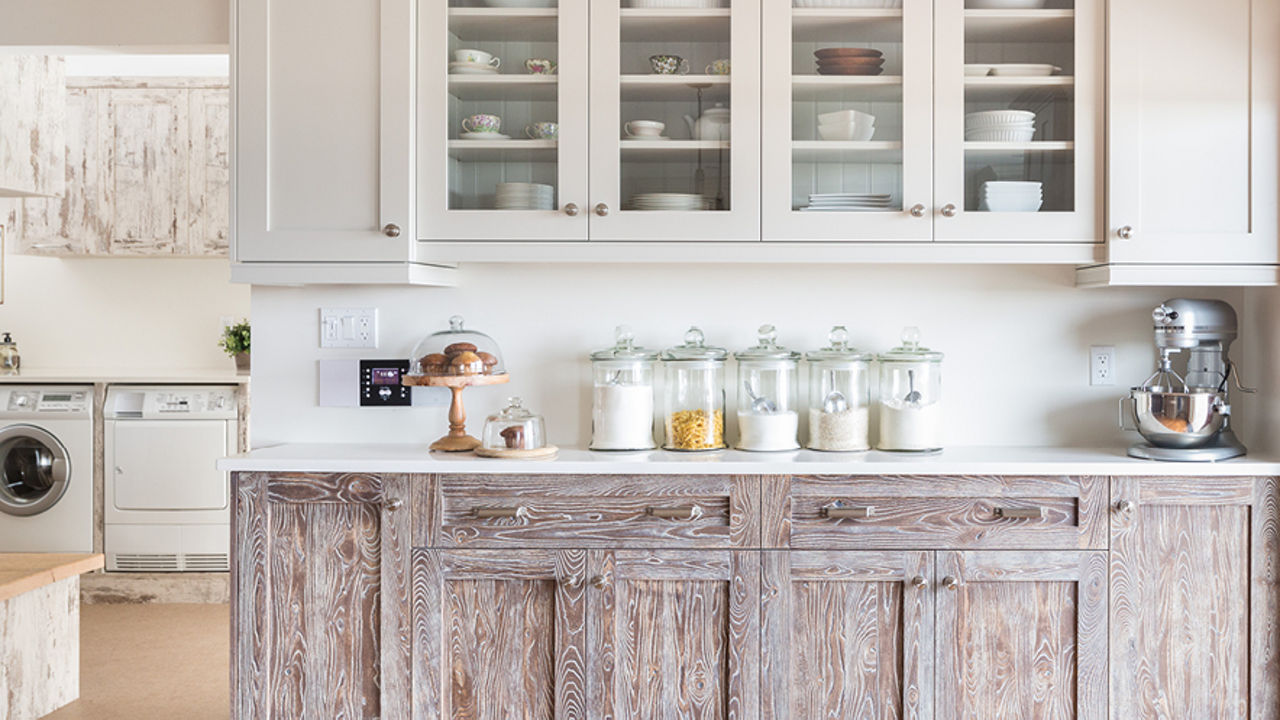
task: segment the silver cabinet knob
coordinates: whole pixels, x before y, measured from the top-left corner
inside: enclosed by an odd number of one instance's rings
[[[942,581],[942,585],[949,590],[956,590],[959,584],[959,582],[957,578],[953,576],[945,576]]]
[[[918,589],[924,589],[927,585],[927,581],[925,577],[918,575],[911,579],[910,584],[914,587]]]
[[[610,210],[608,204],[600,203],[595,206],[594,211],[598,216],[603,217],[609,215]]]
[[[574,203],[569,203],[564,206],[563,211],[567,216],[574,217],[578,216],[580,212],[579,206]]]
[[[1135,504],[1133,501],[1126,499],[1121,499],[1115,503],[1114,507],[1117,512],[1125,514],[1131,513],[1135,508]]]
[[[1119,228],[1116,233],[1121,240],[1131,240],[1134,235],[1134,231],[1133,227],[1129,225],[1126,225]]]
[[[940,212],[944,217],[951,218],[956,216],[958,211],[957,206],[954,204],[948,203],[942,207]]]
[[[920,218],[924,217],[926,212],[926,207],[922,204],[914,204],[909,210],[909,212],[913,217]]]
[[[391,238],[395,238],[401,236],[401,228],[395,224],[386,224],[383,229],[383,234]]]
[[[387,511],[394,512],[400,510],[403,506],[403,501],[399,498],[392,498],[394,499],[387,500],[385,504],[385,508]]]

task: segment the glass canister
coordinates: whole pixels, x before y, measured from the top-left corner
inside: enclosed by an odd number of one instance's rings
[[[902,334],[902,345],[879,355],[880,369],[880,396],[879,449],[891,451],[936,451],[942,448],[941,364],[944,354],[919,345],[920,331],[915,327],[906,327]]]
[[[21,362],[18,348],[16,344],[12,339],[10,333],[4,332],[2,341],[0,339],[0,375],[19,375]]]
[[[849,346],[847,329],[843,326],[834,326],[828,336],[828,347],[808,353],[810,394],[809,399],[809,448],[814,450],[851,452],[869,450],[870,390],[870,363],[874,356]]]
[[[616,346],[591,353],[593,373],[593,402],[591,450],[645,450],[654,448],[654,371],[658,353],[636,346],[630,328],[622,325],[616,329]]]
[[[749,451],[782,451],[798,449],[799,408],[798,403],[798,363],[800,354],[777,344],[775,327],[771,325],[763,325],[759,329],[759,344],[736,354],[740,384],[737,416],[739,436],[737,448]]]
[[[725,448],[724,433],[724,365],[729,353],[725,349],[706,345],[703,332],[698,327],[691,327],[684,336],[684,344],[668,348],[662,355],[665,372],[665,449],[683,451],[716,450]]]
[[[484,427],[482,443],[484,448],[492,450],[536,450],[547,445],[544,419],[531,412],[523,407],[521,399],[517,397],[510,397],[507,407],[488,417]]]

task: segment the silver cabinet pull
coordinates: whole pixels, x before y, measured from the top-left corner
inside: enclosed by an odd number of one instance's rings
[[[403,500],[399,498],[393,498],[385,502],[385,508],[387,511],[394,512],[400,510],[403,506]]]
[[[397,224],[389,223],[383,227],[383,234],[391,238],[395,238],[401,236],[401,229]]]
[[[604,203],[600,203],[595,206],[594,210],[595,214],[601,217],[609,216],[610,209],[608,205]]]
[[[1007,519],[1041,519],[1043,516],[1043,510],[1039,507],[1023,508],[997,507],[993,509],[996,517]]]
[[[909,210],[910,215],[917,218],[921,218],[925,216],[926,209],[925,205],[921,204],[914,204]]]
[[[472,512],[473,516],[479,519],[512,518],[523,518],[527,517],[528,513],[527,509],[523,506],[515,507],[489,508],[474,508]]]
[[[567,216],[574,217],[578,216],[580,212],[579,206],[574,203],[569,203],[564,206],[563,211]]]
[[[1126,225],[1119,228],[1116,233],[1119,239],[1124,240],[1131,240],[1134,235],[1134,231],[1133,227],[1129,225]]]
[[[827,506],[821,509],[820,514],[821,517],[834,519],[864,519],[872,517],[875,508],[871,506],[857,507]]]
[[[648,516],[665,519],[691,519],[701,516],[701,508],[695,505],[693,506],[671,507],[667,508],[649,507],[645,508],[645,514]]]
[[[951,218],[957,215],[958,210],[956,204],[948,203],[942,207],[940,212],[944,217]]]

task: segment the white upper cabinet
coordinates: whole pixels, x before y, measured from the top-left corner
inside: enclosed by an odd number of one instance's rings
[[[1109,0],[1109,202],[1107,236],[1111,263],[1170,264],[1213,263],[1273,264],[1277,262],[1277,171],[1280,95],[1280,5],[1275,0]]]
[[[234,71],[234,260],[239,262],[404,263],[412,260],[414,229],[413,156],[413,85],[414,9],[413,0],[239,0],[235,1]]]

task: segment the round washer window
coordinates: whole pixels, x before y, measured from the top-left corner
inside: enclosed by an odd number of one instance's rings
[[[45,511],[57,503],[65,492],[68,484],[69,466],[66,451],[60,442],[48,432],[35,426],[19,425],[0,430],[0,511],[12,515],[33,515]]]

